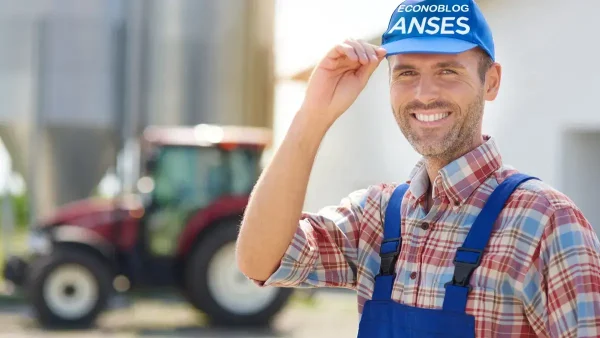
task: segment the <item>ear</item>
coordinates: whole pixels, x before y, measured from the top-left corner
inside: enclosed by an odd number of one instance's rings
[[[486,101],[493,101],[497,97],[501,81],[501,73],[502,69],[500,63],[493,63],[486,73],[486,79],[484,85],[485,92],[484,97]]]

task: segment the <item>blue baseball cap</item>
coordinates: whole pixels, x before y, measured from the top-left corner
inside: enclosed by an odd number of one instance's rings
[[[399,5],[391,16],[387,30],[382,36],[382,47],[386,50],[388,56],[397,54],[410,53],[432,53],[455,54],[479,47],[495,61],[495,54],[494,43],[491,30],[475,0],[405,0]]]

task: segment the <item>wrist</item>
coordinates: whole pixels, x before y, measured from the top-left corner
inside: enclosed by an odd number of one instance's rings
[[[323,117],[323,114],[319,114],[318,112],[312,112],[304,110],[299,110],[295,115],[288,131],[288,136],[297,147],[303,148],[307,147],[313,150],[317,149],[333,122]]]
[[[331,119],[329,115],[325,112],[307,109],[303,107],[296,114],[294,118],[294,123],[310,130],[315,133],[320,133],[324,135],[329,129],[335,121]]]

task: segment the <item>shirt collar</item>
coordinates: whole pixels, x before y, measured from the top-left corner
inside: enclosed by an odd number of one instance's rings
[[[433,198],[445,196],[455,205],[460,205],[465,202],[478,187],[493,173],[501,167],[502,163],[502,159],[499,151],[493,138],[486,135],[483,144],[457,159],[453,161],[440,170],[433,183]],[[429,178],[427,173],[424,159],[421,159],[414,168],[410,176],[410,191],[417,201],[421,199],[426,193],[429,186]]]

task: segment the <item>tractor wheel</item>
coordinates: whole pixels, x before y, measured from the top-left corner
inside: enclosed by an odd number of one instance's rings
[[[219,225],[196,246],[189,259],[185,271],[185,291],[192,305],[206,314],[212,324],[234,326],[261,326],[268,325],[273,317],[284,307],[292,292],[292,289],[269,287],[261,288],[245,277],[237,268],[235,257],[235,243],[237,236],[237,224],[233,222],[228,222]]]
[[[107,265],[96,257],[86,251],[73,248],[58,247],[49,255],[40,257],[30,266],[27,288],[29,297],[38,320],[43,327],[89,327],[94,323],[98,315],[106,308],[111,291],[111,274]]]

